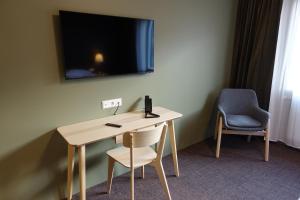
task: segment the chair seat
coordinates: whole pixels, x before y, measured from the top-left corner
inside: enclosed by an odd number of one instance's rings
[[[157,155],[155,151],[150,147],[144,147],[140,148],[134,148],[134,167],[138,167],[143,166],[150,163],[155,159]],[[105,153],[124,166],[128,168],[130,168],[130,148],[127,148],[122,146],[108,151]]]
[[[257,128],[262,126],[261,122],[258,121],[250,116],[246,115],[227,115],[227,122],[229,126],[239,127],[244,128]]]

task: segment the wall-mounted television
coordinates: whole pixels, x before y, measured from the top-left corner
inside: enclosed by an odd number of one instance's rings
[[[64,73],[65,79],[77,79],[93,77],[104,76],[127,74],[142,74],[154,71],[154,20],[112,16],[65,11],[59,11],[60,26],[62,38],[62,42],[64,66]]]

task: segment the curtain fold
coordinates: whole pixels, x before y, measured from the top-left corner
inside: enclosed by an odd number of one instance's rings
[[[300,70],[300,0],[284,0],[280,24],[276,56],[271,94],[270,107],[271,118],[270,123],[270,139],[273,141],[281,141],[292,147],[300,148],[300,77],[299,79]]]
[[[230,83],[230,87],[235,88],[250,88],[255,90],[257,94],[259,103],[262,108],[268,109],[272,80],[273,69],[275,57],[278,32],[282,4],[282,0],[250,0],[252,1],[239,0],[238,5],[238,9],[235,36]]]

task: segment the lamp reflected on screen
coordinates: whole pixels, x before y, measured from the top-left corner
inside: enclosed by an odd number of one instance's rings
[[[104,60],[103,54],[101,53],[96,53],[94,58],[95,62],[95,63],[99,64],[103,62]]]

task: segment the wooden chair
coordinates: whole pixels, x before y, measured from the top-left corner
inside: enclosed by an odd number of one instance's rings
[[[256,94],[253,90],[249,89],[223,89],[219,97],[218,106],[218,111],[215,132],[215,139],[217,139],[216,158],[219,158],[220,154],[221,138],[223,134],[228,134],[263,136],[265,140],[265,151],[264,160],[267,161],[269,160],[269,113],[263,109],[259,108]]]
[[[171,200],[171,198],[165,174],[163,168],[162,161],[163,151],[166,137],[167,125],[164,123],[158,125],[147,128],[142,129],[132,132],[125,133],[123,137],[123,146],[107,151],[108,159],[109,157],[108,166],[108,171],[107,192],[110,193],[111,189],[113,174],[113,168],[116,161],[126,167],[131,169],[131,200],[134,200],[134,169],[140,167],[142,168],[142,175],[144,178],[144,165],[149,164],[154,167],[159,177],[161,183],[166,194],[168,199]],[[150,146],[158,143],[157,152],[153,150]]]

